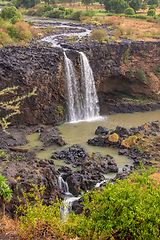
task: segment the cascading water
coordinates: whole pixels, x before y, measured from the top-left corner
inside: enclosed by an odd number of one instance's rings
[[[91,118],[94,118],[99,116],[99,107],[97,94],[95,85],[93,73],[88,60],[86,56],[83,52],[80,52],[81,64],[81,79],[82,83],[83,99],[83,114],[84,120]]]
[[[81,64],[81,83],[79,83],[78,78],[77,78],[74,66],[71,60],[67,57],[65,51],[64,53],[64,59],[65,71],[67,80],[68,94],[68,117],[69,122],[73,122],[78,121],[92,119],[99,116],[99,108],[98,99],[96,91],[93,73],[88,60],[86,56],[83,52],[80,52]]]
[[[72,209],[72,206],[74,201],[79,199],[81,197],[73,197],[73,196],[69,191],[68,183],[64,181],[64,180],[61,175],[58,178],[58,180],[59,186],[62,191],[64,195],[66,195],[66,197],[64,199],[63,203],[60,208],[61,214],[61,219],[64,220],[65,220],[67,216]]]
[[[71,60],[67,57],[65,51],[64,53],[64,60],[65,72],[67,80],[68,96],[68,118],[69,122],[77,121],[81,119],[82,119],[82,104],[80,90],[80,85],[77,78],[74,66]]]
[[[58,181],[59,186],[63,193],[67,195],[69,195],[70,194],[69,189],[67,182],[65,182],[63,178],[61,177],[63,176],[59,176]]]

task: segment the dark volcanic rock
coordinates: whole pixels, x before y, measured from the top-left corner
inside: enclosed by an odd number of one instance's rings
[[[11,202],[6,204],[6,208],[9,213],[10,213],[12,217],[14,216],[14,212],[16,209],[16,205],[18,206],[20,204],[18,198],[19,196],[22,200],[22,204],[24,204],[25,200],[23,196],[22,191],[26,192],[30,192],[33,187],[32,183],[33,184],[40,186],[40,185],[45,186],[45,189],[43,197],[43,203],[49,205],[50,205],[52,201],[56,201],[56,199],[57,195],[60,199],[62,197],[60,188],[59,188],[57,180],[57,173],[54,168],[54,166],[49,163],[48,160],[42,160],[36,161],[33,156],[28,156],[28,152],[27,154],[22,154],[22,153],[18,155],[21,156],[21,160],[17,155],[7,162],[2,159],[1,160],[1,165],[3,165],[2,174],[8,179],[8,183],[13,192]],[[29,159],[26,158],[28,157]]]
[[[48,147],[54,144],[58,144],[56,145],[62,146],[66,144],[62,138],[63,137],[59,136],[59,133],[57,129],[55,128],[51,128],[53,129],[45,129],[40,135],[39,141],[40,139],[43,143],[44,141],[44,147]]]
[[[84,162],[86,155],[85,150],[79,146],[78,145],[74,145],[65,150],[60,152],[56,152],[50,157],[53,159],[65,160],[68,164],[74,164],[74,166],[78,166],[82,164]]]
[[[98,126],[95,132],[96,135],[107,135],[109,131],[107,128],[100,126]]]

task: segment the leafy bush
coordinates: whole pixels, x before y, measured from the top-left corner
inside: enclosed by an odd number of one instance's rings
[[[91,9],[87,10],[84,14],[84,15],[90,17],[91,19],[94,15],[95,17],[95,11]]]
[[[70,8],[65,10],[65,15],[69,15],[69,14],[73,13],[74,10]]]
[[[102,39],[107,37],[107,33],[106,29],[105,29],[101,27],[100,28],[96,28],[92,30],[90,37],[91,40],[95,40],[99,41],[104,40]]]
[[[150,9],[149,11],[148,9],[147,15],[150,16],[154,16],[156,12],[156,9]]]
[[[0,45],[7,45],[13,42],[12,41],[12,40],[10,36],[2,29],[0,29]]]
[[[82,214],[79,215],[71,214],[65,227],[66,231],[66,235],[68,235],[72,238],[78,237],[81,239],[135,239],[133,240],[142,239],[159,239],[160,235],[159,218],[160,220],[160,207],[159,203],[160,199],[160,186],[148,176],[152,173],[153,168],[145,172],[145,169],[141,169],[141,174],[136,173],[132,174],[129,178],[122,181],[118,180],[116,184],[108,183],[101,191],[96,190],[91,193],[84,194],[84,210]]]
[[[7,179],[3,176],[0,174],[0,197],[1,201],[2,215],[3,217],[5,214],[5,202],[10,201],[12,196],[12,189],[11,191],[7,183]]]
[[[128,8],[126,9],[125,9],[124,13],[127,15],[134,15],[135,13],[133,8]]]
[[[64,18],[65,13],[63,12],[65,11],[57,10],[52,10],[46,13],[45,14],[46,17],[53,18]]]
[[[63,6],[59,6],[59,10],[65,12],[65,7]]]
[[[13,15],[15,16],[11,18],[11,23],[14,24],[18,21],[22,21],[22,15],[19,13],[15,14],[17,15]]]
[[[40,237],[42,240],[46,233],[55,237],[62,235],[62,233],[60,229],[61,222],[60,213],[60,204],[57,198],[57,203],[52,203],[52,205],[50,206],[43,205],[43,200],[41,199],[42,195],[43,197],[44,187],[40,186],[39,188],[35,185],[33,185],[33,186],[28,194],[24,192],[23,193],[23,197],[25,198],[26,202],[25,207],[21,204],[17,209],[17,214],[22,214],[19,219],[20,223],[17,228],[18,235],[19,235],[24,239],[31,239],[33,236]]]
[[[81,14],[82,16],[82,11],[76,11],[71,14],[71,18],[74,20],[80,20]]]
[[[28,24],[29,23],[21,22],[17,22],[13,25],[9,25],[7,28],[7,32],[9,36],[17,41],[18,39],[18,41],[31,39],[31,38],[36,36],[38,33],[38,32],[34,30],[35,29]]]
[[[3,19],[10,19],[14,17],[14,16],[18,14],[18,11],[17,10],[14,6],[10,7],[5,6],[5,7],[2,8],[0,15]]]

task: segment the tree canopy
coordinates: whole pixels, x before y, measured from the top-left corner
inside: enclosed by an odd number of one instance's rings
[[[112,12],[119,13],[123,13],[125,9],[129,8],[129,7],[133,8],[135,12],[140,9],[142,4],[142,0],[104,0],[104,5],[107,12],[109,11]],[[152,1],[157,1],[155,0],[154,0]]]
[[[37,4],[41,2],[41,0],[12,0],[12,2],[14,5],[14,6],[18,7],[16,8],[23,6],[21,7],[29,8],[33,7]]]

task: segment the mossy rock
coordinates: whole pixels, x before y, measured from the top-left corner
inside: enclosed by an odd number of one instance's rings
[[[125,140],[122,141],[121,145],[126,147],[129,148],[136,145],[137,138],[134,134],[134,136],[130,136],[130,137],[125,139]]]
[[[111,142],[118,142],[119,138],[118,134],[114,133],[112,134],[108,137],[108,140]]]

